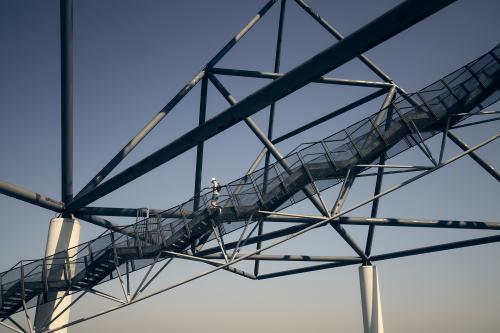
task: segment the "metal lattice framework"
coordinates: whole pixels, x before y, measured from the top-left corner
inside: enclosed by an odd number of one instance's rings
[[[498,182],[500,177],[497,171],[475,151],[499,138],[499,133],[471,148],[452,131],[457,128],[480,125],[500,118],[463,122],[474,118],[497,113],[483,110],[500,99],[500,46],[495,48],[459,69],[411,95],[398,85],[363,53],[451,3],[447,0],[424,2],[409,0],[404,2],[345,38],[302,0],[294,1],[339,41],[287,73],[280,73],[281,41],[287,0],[270,0],[248,24],[213,57],[195,77],[128,143],[110,161],[79,193],[73,196],[72,181],[72,42],[71,1],[61,0],[62,90],[62,201],[56,200],[5,182],[0,182],[0,193],[55,211],[65,217],[73,216],[108,229],[100,237],[42,259],[31,261],[21,261],[9,270],[0,274],[0,324],[16,332],[52,332],[136,303],[217,271],[224,270],[254,280],[259,280],[349,265],[370,265],[377,261],[496,242],[500,241],[500,234],[456,242],[372,255],[375,226],[387,226],[500,230],[500,223],[473,221],[453,221],[383,218],[377,217],[379,199],[466,156],[471,158]],[[196,146],[197,151],[194,196],[189,200],[168,210],[100,207],[88,205]],[[242,120],[263,144],[263,149],[244,176],[220,187],[220,195],[216,206],[212,205],[213,189],[201,189],[204,142],[241,121]],[[378,88],[375,92],[277,138],[273,138],[275,102],[310,83]],[[199,126],[125,170],[106,180],[108,175],[179,102],[196,84],[201,84]],[[274,73],[216,67],[219,62],[276,3],[280,4]],[[311,230],[330,225],[352,249],[356,256],[270,255],[265,251]],[[383,106],[372,115],[319,141],[301,145],[284,156],[277,148],[277,144],[384,95]],[[197,261],[214,267],[209,270],[175,284],[147,294],[147,288],[175,258]],[[70,322],[52,329],[51,324],[84,296],[90,294],[114,301],[118,306]],[[217,77],[222,75],[269,79],[270,83],[240,101],[236,100]],[[381,81],[366,81],[334,78],[323,75],[357,57],[379,77]],[[342,206],[355,180],[360,177],[376,177],[374,195],[348,209]],[[210,82],[230,105],[228,109],[206,121],[207,91]],[[386,164],[387,160],[411,148],[420,150],[430,162],[424,166]],[[259,261],[323,262],[305,267],[259,275]],[[55,301],[54,316],[47,318],[41,327],[33,327],[28,308]],[[310,200],[321,215],[298,215],[280,211],[303,200]],[[367,225],[368,238],[364,246],[357,244],[343,225]],[[250,116],[270,106],[268,133],[264,133]],[[119,282],[124,297],[118,297],[96,289],[99,285],[111,280]],[[383,175],[395,173],[409,176],[407,180],[382,191]],[[339,195],[333,207],[328,207],[320,192],[339,184]],[[464,151],[448,160],[443,159],[447,137]],[[438,134],[443,135],[439,155],[435,157],[425,141]],[[136,217],[136,223],[125,226],[114,224],[101,216]],[[350,217],[349,212],[366,205],[371,205],[370,217]],[[293,224],[288,227],[265,233],[262,225],[276,222]],[[247,272],[236,265],[245,260],[255,261],[254,272]],[[23,311],[29,328],[25,328],[11,316]],[[139,282],[133,290],[129,279],[132,273],[139,277]],[[62,299],[74,293],[71,303],[63,305]],[[256,243],[256,249],[241,253]],[[261,242],[275,240],[264,247]]]

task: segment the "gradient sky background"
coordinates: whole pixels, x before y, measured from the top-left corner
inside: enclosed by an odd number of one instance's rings
[[[202,67],[207,61],[253,17],[266,1],[182,1],[74,0],[74,182],[76,193]],[[255,282],[222,271],[152,299],[71,328],[71,332],[106,331],[121,332],[192,331],[245,332],[362,332],[357,266]],[[59,0],[0,0],[0,178],[55,198],[60,198],[60,165]],[[378,263],[386,332],[494,332],[500,328],[499,245],[494,244]],[[416,91],[493,48],[500,40],[498,17],[500,2],[463,0],[455,3],[372,50],[366,54],[407,91]],[[492,178],[467,157],[381,200],[379,217],[433,218],[498,221],[500,189]],[[195,151],[191,151],[94,203],[100,206],[168,208],[191,197],[193,188]],[[0,195],[0,271],[6,270],[21,259],[39,258],[43,255],[48,222],[54,213]],[[371,92],[370,88],[310,85],[277,103],[276,137]],[[261,148],[258,141],[242,123],[206,142],[203,187],[215,175],[223,184],[243,175]],[[334,43],[334,39],[294,3],[288,0],[283,38],[282,71],[287,71]],[[271,71],[273,67],[279,8],[276,4],[255,28],[218,64],[222,67]],[[198,85],[112,174],[115,174],[197,125],[199,91]],[[346,36],[400,1],[309,1],[310,5]],[[486,232],[379,227],[376,231],[374,254],[490,234]],[[323,228],[275,249],[269,253],[340,255],[353,255],[333,231]],[[319,140],[376,111],[383,100],[377,100],[278,145],[285,153],[301,142]],[[208,268],[197,264],[177,262],[154,284],[157,288]],[[219,77],[238,100],[268,82],[263,80]],[[498,132],[498,122],[456,131],[471,146]],[[345,78],[377,79],[356,59],[328,75]],[[357,180],[345,208],[372,196],[374,179]],[[207,119],[227,108],[226,102],[209,87]],[[428,163],[416,148],[391,160],[395,163]],[[498,142],[479,150],[493,165],[500,166]],[[90,297],[74,310],[72,317],[107,304]],[[81,241],[89,240],[103,231],[98,227],[82,222]],[[347,228],[360,243],[366,241],[366,227]],[[253,118],[266,131],[268,108]],[[303,203],[288,210],[301,213],[315,213],[309,204]],[[268,272],[293,265],[264,263],[261,270]],[[404,179],[395,176],[384,178],[384,189]],[[325,198],[331,206],[338,188],[325,192]],[[369,216],[368,206],[353,212],[353,216]],[[446,157],[460,152],[449,142]],[[436,153],[440,137],[429,141]],[[115,282],[105,290],[121,293]],[[130,219],[112,218],[116,223],[131,223]]]

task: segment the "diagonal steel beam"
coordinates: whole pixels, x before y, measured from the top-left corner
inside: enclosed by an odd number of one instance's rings
[[[340,108],[328,114],[310,122],[298,128],[280,136],[272,141],[273,145],[281,142],[318,125],[326,121],[338,116],[370,101],[381,96],[386,93],[386,89],[380,89],[354,102]]]
[[[22,333],[26,333],[26,330],[23,329],[22,331],[1,321],[0,320],[0,325],[1,325],[15,332]]]
[[[396,88],[394,85],[390,90],[385,99],[381,107],[381,111],[379,115],[375,121],[373,125],[377,128],[385,119],[385,130],[389,129],[390,122],[392,118],[392,107],[390,106],[394,100],[396,93]],[[377,171],[377,175],[375,184],[374,195],[380,194],[385,168],[380,167]],[[373,241],[375,228],[374,226],[370,226],[368,231],[366,243],[365,248],[365,252],[368,256],[370,255]],[[373,218],[377,216],[379,203],[379,198],[373,201],[371,209],[371,217]],[[387,157],[387,153],[385,150],[380,157],[379,162],[380,165],[385,165]]]
[[[386,217],[382,218],[360,217],[340,217],[337,222],[344,225],[359,225],[378,226],[401,227],[443,228],[460,229],[493,230],[500,230],[500,221],[492,222],[465,220],[434,220],[414,218],[408,219]],[[268,223],[302,223],[304,224],[311,223],[324,219],[320,216],[304,216],[292,214],[283,215],[274,215],[266,216],[265,221]]]
[[[80,208],[108,194],[181,154],[257,112],[306,85],[313,80],[346,63],[366,51],[383,42],[455,1],[456,0],[437,0],[430,2],[424,2],[416,0],[407,0],[385,13],[332,46],[317,54],[282,77],[273,81],[216,116],[210,119],[203,125],[193,129],[164,147],[118,174],[78,199],[72,201],[68,206],[69,211]]]
[[[295,2],[315,20],[339,41],[343,40],[344,36],[323,18],[317,13],[307,4],[302,0],[295,0]],[[360,54],[357,58],[361,61],[375,73],[379,77],[386,82],[392,82],[392,79],[367,57],[363,54]]]
[[[486,171],[491,175],[498,181],[500,181],[500,175],[495,169],[495,168],[483,159],[475,152],[470,152],[469,155],[472,159],[476,162]],[[470,149],[470,147],[460,139],[460,138],[450,131],[448,131],[447,136],[459,147],[464,151],[466,151]]]
[[[4,181],[0,181],[0,193],[44,208],[57,212],[61,212],[64,208],[64,204],[59,201],[32,191]]]
[[[248,117],[243,120],[247,125],[257,137],[264,145],[269,153],[270,152],[277,161],[287,172],[291,172],[289,164],[283,156],[262,131],[257,125],[251,117]],[[236,99],[232,96],[216,77],[210,74],[209,78],[210,80],[221,94],[222,94],[229,104],[236,105],[237,103]],[[317,193],[318,197],[314,196],[316,195],[306,187],[303,190],[312,203],[323,215],[328,216],[328,212],[325,206],[319,198],[319,192]],[[261,223],[259,227],[262,225]]]
[[[126,226],[118,225],[100,217],[99,216],[79,214],[75,216],[79,219],[80,219],[84,220],[98,226],[115,231],[116,232],[135,238],[135,235],[127,230]]]
[[[135,217],[141,214],[147,210],[144,208],[130,208],[108,207],[84,207],[75,212],[80,215],[89,215],[112,216]],[[152,215],[157,215],[162,213],[166,209],[148,209],[151,216]]]
[[[500,235],[472,239],[450,243],[407,250],[377,255],[370,257],[371,261],[376,261],[399,258],[409,256],[448,250],[460,248],[500,242]],[[357,264],[361,263],[361,259],[357,262],[336,262],[293,269],[265,274],[256,278],[260,280],[278,277],[320,270]]]
[[[202,70],[192,78],[167,104],[163,109],[159,112],[119,151],[94,177],[76,196],[77,198],[97,187],[106,177],[144,138],[192,89],[205,75],[205,70]],[[216,65],[263,16],[264,16],[277,0],[270,0],[245,26],[242,30],[231,39],[208,63],[205,67],[212,67]]]

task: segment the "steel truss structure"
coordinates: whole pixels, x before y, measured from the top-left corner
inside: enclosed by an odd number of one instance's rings
[[[498,182],[500,174],[477,153],[478,149],[499,139],[499,133],[470,148],[452,130],[467,126],[476,126],[500,119],[496,117],[470,121],[499,112],[483,110],[500,99],[500,46],[414,94],[407,93],[363,53],[453,2],[449,0],[424,1],[407,0],[348,36],[343,36],[302,0],[270,0],[245,27],[218,52],[191,81],[122,148],[80,192],[73,196],[72,174],[72,0],[61,0],[62,106],[62,201],[56,200],[6,182],[0,182],[1,193],[56,212],[65,218],[75,217],[108,229],[101,236],[78,246],[35,261],[21,261],[11,269],[0,274],[0,325],[16,332],[54,332],[139,302],[220,270],[225,270],[252,280],[260,280],[350,265],[370,265],[378,261],[496,242],[500,242],[500,234],[389,253],[371,254],[376,227],[390,226],[409,227],[500,230],[500,222],[381,218],[377,216],[380,198],[468,156]],[[170,209],[120,208],[88,206],[93,202],[191,149],[196,148],[195,188],[192,199]],[[263,149],[243,177],[221,187],[217,205],[211,205],[213,191],[201,187],[204,142],[242,120],[262,143]],[[378,88],[375,92],[277,138],[273,137],[275,102],[312,82],[326,84]],[[294,2],[338,41],[333,45],[287,73],[280,73],[281,45],[286,8]],[[142,160],[107,180],[108,175],[197,84],[201,84],[198,126]],[[217,67],[218,63],[271,8],[279,3],[280,9],[274,71],[266,72]],[[267,250],[315,229],[331,226],[357,255],[351,256],[271,255]],[[285,155],[278,150],[277,144],[384,95],[384,103],[376,113],[319,141],[302,145]],[[211,269],[180,282],[146,294],[148,288],[175,258],[209,264]],[[50,325],[87,294],[114,301],[116,306],[54,328]],[[224,75],[267,79],[271,82],[239,102],[217,78]],[[379,82],[335,78],[324,75],[356,57],[379,77]],[[376,177],[373,196],[349,208],[343,205],[355,180],[360,177]],[[207,92],[210,83],[228,101],[229,107],[211,119],[206,120]],[[428,165],[402,165],[385,163],[391,158],[413,147],[420,150],[429,161]],[[304,267],[264,274],[259,273],[259,261],[319,262]],[[54,312],[37,327],[32,323],[28,309],[55,300]],[[310,200],[320,215],[287,214],[281,210],[304,200]],[[345,229],[346,224],[368,226],[367,244],[359,245]],[[264,133],[250,116],[270,106],[268,132]],[[382,190],[383,175],[396,173],[409,176],[402,183]],[[120,297],[96,289],[98,285],[111,280],[118,282],[123,293]],[[331,208],[322,197],[321,192],[336,185],[340,187],[338,198]],[[124,226],[112,223],[101,216],[136,217],[136,224]],[[440,154],[435,156],[425,141],[438,134],[442,135]],[[448,160],[443,159],[448,138],[463,151]],[[351,211],[371,204],[371,215],[363,218],[348,216]],[[289,227],[264,233],[263,225],[275,223],[291,223]],[[248,272],[236,265],[243,261],[254,261],[254,272]],[[12,315],[23,312],[28,326],[21,325]],[[130,281],[132,273],[140,278],[134,289]],[[74,296],[68,305],[62,302],[69,294]]]

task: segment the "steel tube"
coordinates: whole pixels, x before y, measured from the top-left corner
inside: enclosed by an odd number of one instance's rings
[[[500,222],[469,221],[457,220],[440,220],[418,219],[388,218],[355,217],[354,217],[341,216],[337,219],[334,219],[334,221],[344,224],[368,225],[372,224],[379,225],[386,225],[397,226],[401,225],[406,226],[433,226],[449,228],[449,227],[468,228],[496,229],[500,227]],[[278,212],[259,211],[264,215],[263,220],[270,222],[281,222],[304,223],[310,223],[325,220],[325,217],[321,216],[297,214]]]
[[[381,96],[386,93],[386,89],[381,89],[356,101],[338,109],[326,115],[308,123],[277,138],[272,141],[272,143],[276,144],[305,131],[335,117],[340,115],[351,110],[376,98]]]
[[[275,59],[274,68],[274,72],[279,72],[280,68],[281,51],[283,30],[284,20],[285,16],[286,0],[281,0],[280,12],[278,28],[278,33],[276,47]],[[264,170],[263,189],[263,193],[267,193],[267,187],[269,170],[268,169],[270,163],[271,157],[271,152],[268,147],[266,152],[265,159]],[[272,103],[270,107],[267,138],[270,142],[272,140],[273,134],[275,114],[275,108],[276,104]],[[255,260],[254,265],[254,276],[258,276],[260,264],[259,260]],[[263,234],[264,225],[262,221],[259,221],[257,235],[259,236]],[[256,249],[259,250],[262,244],[261,242],[257,242]]]
[[[276,272],[261,275],[257,277],[258,280],[262,280],[272,278],[297,274],[315,271],[327,269],[331,268],[347,266],[362,263],[361,259],[357,260],[359,261],[353,262],[336,262],[330,263],[311,266],[293,269]]]
[[[275,72],[270,72],[236,69],[215,67],[210,69],[211,74],[219,75],[234,76],[254,78],[271,79],[275,79],[281,77],[285,74],[275,70]],[[361,80],[328,77],[321,76],[321,77],[313,80],[310,82],[317,83],[351,86],[367,87],[376,88],[387,88],[392,86],[392,83],[375,81]]]
[[[436,228],[466,229],[489,230],[500,230],[500,222],[469,221],[467,220],[440,220],[418,219],[386,218],[351,217],[341,217],[336,221],[343,225],[358,225],[379,226],[402,227],[413,227]],[[272,216],[267,216],[265,219],[266,222],[275,223],[313,223],[318,221],[320,219],[309,217],[294,217]]]
[[[194,196],[193,211],[197,211],[199,207],[200,194],[203,163],[204,141],[197,145],[196,162],[195,175]],[[202,80],[200,102],[200,106],[198,126],[204,125],[206,117],[207,93],[208,81],[206,75]]]
[[[4,181],[0,181],[0,193],[35,205],[57,212],[61,212],[65,205],[61,202],[51,198],[18,186]]]
[[[164,251],[164,253],[171,255],[171,256],[183,259],[200,262],[208,264],[217,267],[225,264],[206,258],[195,256],[188,255],[181,253],[169,251]],[[223,269],[233,273],[256,281],[256,277],[250,273],[247,272],[243,270],[234,267],[228,266],[230,267],[226,267]],[[228,263],[226,260],[226,264]]]
[[[299,225],[290,227],[266,233],[260,236],[256,236],[248,238],[244,244],[247,245],[255,244],[260,241],[271,240],[280,237],[289,235],[306,228],[310,225],[308,224]],[[203,256],[220,252],[220,248],[217,246],[197,252],[196,256]],[[224,245],[227,250],[234,249],[238,242],[231,242]]]
[[[413,249],[377,255],[369,257],[371,261],[378,261],[403,257],[421,254],[448,250],[491,243],[496,242],[500,242],[500,235],[491,236],[467,240],[444,244]],[[343,262],[324,264],[289,270],[265,274],[258,276],[257,279],[260,280],[308,272],[332,268],[352,265],[361,263],[361,259],[357,262]]]
[[[330,33],[338,40],[340,41],[344,39],[344,36],[339,32],[318,14],[308,5],[302,0],[295,0],[298,5],[302,8],[314,19]],[[369,59],[363,54],[359,54],[358,59],[360,60],[368,67],[378,76],[382,79],[387,82],[392,82],[392,79],[385,73],[376,65]]]
[[[97,207],[90,206],[84,207],[78,210],[75,214],[84,215],[90,215],[111,216],[136,217],[141,214],[145,212],[145,208],[129,208],[107,207]],[[153,215],[161,214],[164,210],[160,209],[148,209],[149,213]],[[173,217],[183,217],[180,213]],[[165,215],[162,217],[170,217]]]
[[[126,232],[124,228],[127,226],[120,226],[100,217],[91,215],[84,215],[78,214],[76,217],[79,219],[84,220],[98,226],[103,227],[128,236],[135,237],[133,234]]]
[[[146,126],[139,131],[134,138],[125,145],[119,153],[115,155],[111,161],[102,169],[98,173],[76,196],[79,197],[97,187],[106,177],[142,140],[182,99],[203,77],[205,74],[205,70],[202,70],[179,91],[176,96],[170,100],[166,106],[150,120]],[[277,0],[270,0],[251,21],[210,60],[206,67],[212,67],[248,32],[272,6]]]
[[[246,254],[239,254],[234,256],[236,259],[240,258],[244,258],[244,260],[252,260],[275,261],[287,261],[326,262],[354,262],[359,263],[360,259],[359,257],[347,256],[320,256],[298,255],[266,255],[262,254],[256,255],[252,255],[246,258]],[[201,258],[210,259],[224,259],[223,255],[216,254],[204,256]]]
[[[485,120],[472,122],[460,125],[456,125],[452,127],[452,129],[456,129],[466,127],[477,125],[490,122],[496,121],[500,120],[500,117],[494,117],[496,118],[487,119]]]
[[[500,222],[465,221],[461,220],[439,220],[417,219],[386,218],[374,218],[352,217],[341,217],[339,220],[340,224],[347,225],[361,225],[380,226],[403,227],[415,227],[438,228],[468,229],[489,230],[500,230]]]
[[[483,159],[475,152],[470,152],[468,155],[476,162],[486,171],[491,175],[498,181],[500,181],[500,174],[496,171],[494,167],[488,163]],[[458,147],[464,151],[466,151],[471,148],[458,137],[453,133],[450,131],[448,131],[447,135]]]
[[[73,0],[60,0],[60,33],[61,79],[61,194],[62,200],[66,205],[73,197]]]
[[[204,76],[205,72],[202,70],[190,81],[168,102],[166,106],[151,119],[120,151],[109,161],[79,193],[75,196],[75,200],[83,196],[97,187],[109,174],[149,133],[183,98]]]
[[[389,128],[392,117],[392,108],[390,107],[395,97],[396,92],[396,88],[392,87],[386,97],[382,105],[381,110],[385,110],[385,112],[382,111],[380,114],[381,117],[377,117],[374,126],[378,126],[384,121],[383,117],[385,116],[385,131]],[[369,228],[365,248],[365,252],[367,256],[370,256],[371,252],[375,228],[372,224]],[[384,173],[384,168],[378,168],[377,173],[374,192],[375,196],[379,194],[381,190]],[[371,212],[370,217],[374,218],[377,216],[379,203],[379,199],[378,198],[372,202]],[[388,155],[385,150],[380,157],[379,164],[384,166]]]
[[[231,39],[212,59],[208,62],[207,67],[212,67],[216,65],[232,48],[237,43],[267,12],[278,0],[270,0],[245,26],[242,30]]]
[[[472,246],[485,244],[497,242],[500,242],[500,235],[491,236],[478,238],[436,245],[394,252],[371,256],[371,261],[378,261],[397,258],[428,253],[454,249]]]
[[[453,2],[456,0],[438,0],[423,3],[417,0],[407,0],[387,12],[332,46],[314,56],[307,61],[293,69],[281,78],[275,80],[206,122],[205,124],[192,130],[135,164],[110,179],[77,200],[72,201],[68,208],[75,210],[92,202],[121,187],[219,133],[311,82],[314,79],[344,64],[358,55],[381,43]]]

